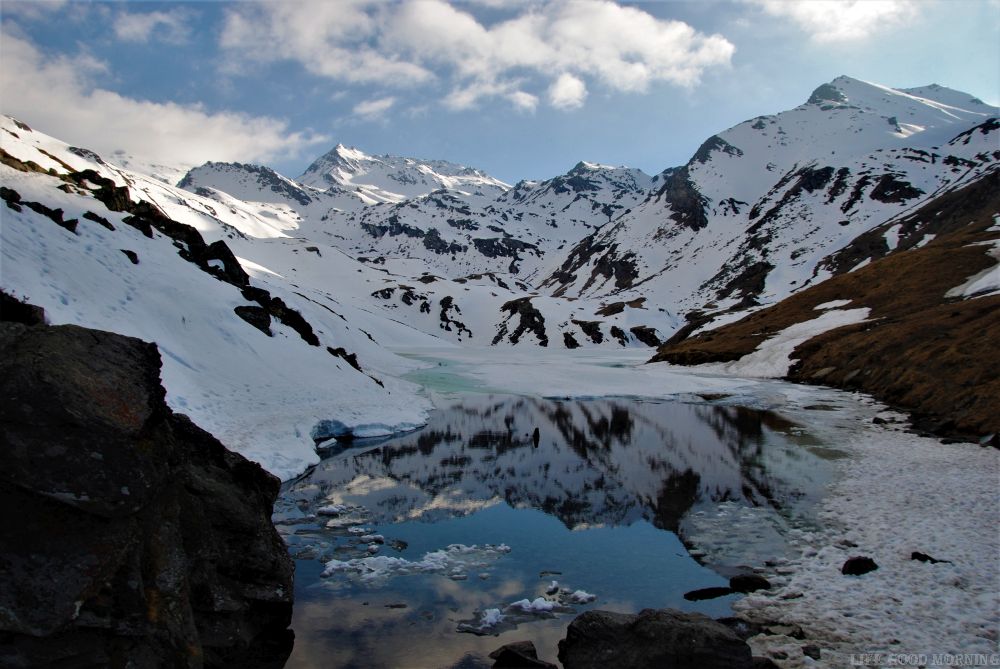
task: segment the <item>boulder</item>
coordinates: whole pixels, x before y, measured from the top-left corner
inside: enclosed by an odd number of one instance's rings
[[[670,609],[657,610],[646,609],[637,614],[624,614],[598,610],[585,612],[572,621],[567,630],[566,638],[560,641],[558,657],[565,669],[604,669],[608,667],[619,669],[684,669],[696,667],[700,669],[751,669],[753,656],[748,645],[726,626],[699,613],[686,613]]]
[[[489,657],[494,660],[493,669],[558,669],[555,665],[538,659],[536,649],[532,641],[520,641],[504,645],[490,653]]]
[[[730,588],[734,591],[742,593],[748,593],[764,589],[770,589],[771,585],[767,579],[761,576],[755,574],[735,575],[730,580]]]
[[[280,482],[259,466],[228,450],[212,436],[166,406],[159,379],[160,359],[156,346],[136,339],[70,325],[52,326],[0,321],[0,666],[124,666],[125,658],[135,666],[279,666],[291,650],[292,562],[270,519]]]
[[[862,575],[878,569],[878,566],[872,558],[864,556],[856,556],[848,559],[841,568],[841,573],[845,575]]]

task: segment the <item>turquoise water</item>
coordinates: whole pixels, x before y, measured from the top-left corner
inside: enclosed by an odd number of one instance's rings
[[[698,531],[722,509],[745,508],[774,526],[807,517],[825,482],[829,463],[802,445],[802,431],[775,414],[732,406],[618,399],[562,401],[477,393],[456,396],[451,404],[435,412],[426,428],[370,446],[358,443],[324,460],[313,471],[285,485],[274,519],[297,561],[294,651],[287,666],[427,667],[490,666],[485,654],[511,640],[533,639],[542,657],[554,662],[559,640],[573,615],[593,607],[622,611],[671,607],[719,616],[729,614],[733,596],[700,602],[685,601],[685,591],[726,584],[725,574],[746,569],[784,551],[779,531],[750,531],[716,561],[692,558],[685,546]],[[474,557],[428,573],[406,567],[365,577],[347,570],[321,577],[325,563],[391,557],[417,563],[450,545],[506,547],[472,551]],[[553,580],[564,591],[547,596],[565,608],[546,617],[514,615],[510,603],[542,597]],[[477,630],[482,636],[458,630],[478,627],[489,608],[510,613],[502,624]],[[593,602],[567,601],[568,593],[581,590],[597,597]],[[381,536],[380,543],[362,540],[350,528]]]

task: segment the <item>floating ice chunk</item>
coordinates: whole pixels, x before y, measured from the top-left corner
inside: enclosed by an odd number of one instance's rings
[[[384,536],[380,534],[366,534],[360,537],[360,541],[366,543],[376,543],[381,544],[385,542]]]
[[[510,604],[510,608],[515,608],[527,613],[542,612],[550,612],[558,606],[558,603],[548,600],[543,597],[539,597],[532,601],[525,599],[519,600]]]
[[[322,515],[339,515],[347,510],[346,506],[342,504],[333,504],[320,507],[316,511],[317,514]]]
[[[569,599],[577,603],[584,604],[596,600],[597,596],[582,590],[577,590],[569,595]]]
[[[373,554],[377,553],[379,551],[379,547],[378,544],[372,543],[368,545],[367,550],[368,553]]]
[[[481,627],[490,627],[495,625],[504,620],[504,616],[499,608],[491,608],[483,611],[481,617]]]
[[[348,528],[348,532],[352,534],[366,535],[370,532],[369,528],[362,526],[354,526]]]
[[[426,553],[421,560],[411,561],[406,559],[381,556],[357,558],[343,561],[334,559],[328,562],[321,576],[327,577],[339,572],[356,575],[360,580],[367,582],[384,580],[396,575],[419,573],[438,573],[453,576],[459,573],[464,579],[469,569],[480,569],[511,550],[507,546],[503,551],[499,547],[488,544],[482,546],[474,545],[452,544],[446,549]],[[367,549],[371,552],[378,550],[378,544],[372,542]]]
[[[548,595],[552,595],[556,594],[559,590],[559,585],[557,580],[553,580],[547,588],[546,587],[545,594]]]

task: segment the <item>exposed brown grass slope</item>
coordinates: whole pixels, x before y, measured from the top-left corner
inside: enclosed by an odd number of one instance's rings
[[[868,392],[886,403],[913,413],[918,425],[935,433],[956,436],[973,436],[1000,432],[1000,296],[961,299],[945,297],[950,288],[964,284],[969,277],[997,265],[988,252],[1000,234],[995,228],[994,215],[1000,212],[1000,174],[996,171],[972,184],[939,197],[916,212],[916,217],[933,222],[940,235],[921,248],[911,248],[887,255],[858,270],[833,277],[739,321],[660,348],[652,361],[686,365],[739,359],[782,328],[818,317],[816,306],[833,300],[852,300],[846,308],[870,307],[872,313],[866,322],[834,329],[811,339],[796,348],[792,358],[798,361],[789,372],[788,379]]]

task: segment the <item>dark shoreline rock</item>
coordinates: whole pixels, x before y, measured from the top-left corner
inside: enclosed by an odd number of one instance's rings
[[[567,630],[566,638],[559,642],[558,657],[565,669],[671,669],[693,668],[706,669],[751,669],[753,661],[750,647],[730,629],[721,623],[699,613],[686,613],[670,609],[657,610],[646,609],[637,614],[624,614],[597,610],[587,611],[572,621]]]
[[[291,649],[292,561],[269,519],[280,482],[255,464],[232,452],[184,416],[171,412],[159,381],[160,359],[156,346],[137,339],[73,326],[30,325],[8,320],[0,323],[0,666],[237,666],[252,667],[281,666]],[[16,308],[5,298],[1,318],[38,322],[38,312]]]

